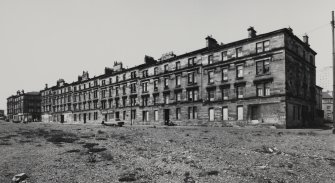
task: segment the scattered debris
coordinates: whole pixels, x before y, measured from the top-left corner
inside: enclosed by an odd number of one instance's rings
[[[12,180],[13,183],[18,183],[22,181],[23,181],[29,177],[24,173],[20,173],[20,174],[15,175]]]

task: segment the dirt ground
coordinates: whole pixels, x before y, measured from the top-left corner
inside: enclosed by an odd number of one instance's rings
[[[76,125],[37,123],[22,124],[17,124],[0,121],[0,183],[10,182],[14,175],[24,172],[29,176],[26,182],[35,183],[59,182],[63,183],[88,182],[155,182],[159,183],[172,182],[180,183],[185,182],[230,182],[281,182],[335,182],[335,135],[331,135],[331,130],[294,130],[254,128],[249,127],[239,128],[185,127],[154,127],[146,126],[106,127],[99,125]]]

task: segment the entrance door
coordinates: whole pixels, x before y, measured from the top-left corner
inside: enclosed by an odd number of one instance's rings
[[[164,117],[165,125],[168,125],[169,121],[170,121],[169,116],[169,111],[171,110],[167,109],[164,109]]]
[[[87,114],[85,112],[83,117],[84,119],[84,123],[86,123],[86,118]]]
[[[258,120],[259,118],[259,110],[258,106],[252,106],[251,109],[251,120]]]
[[[64,121],[64,115],[61,115],[61,123],[65,122]]]

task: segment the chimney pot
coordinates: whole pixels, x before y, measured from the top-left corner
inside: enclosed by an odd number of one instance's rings
[[[309,38],[307,34],[306,33],[303,37],[303,42],[307,45],[309,46]]]
[[[251,26],[247,29],[248,33],[248,38],[251,38],[256,37],[256,30],[255,32],[254,27]]]

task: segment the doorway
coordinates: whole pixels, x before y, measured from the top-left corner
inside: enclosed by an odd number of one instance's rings
[[[61,123],[64,123],[64,115],[61,115]]]
[[[84,121],[84,125],[86,122],[86,118],[87,114],[85,112],[83,117]]]
[[[164,109],[164,121],[165,123],[163,124],[168,125],[170,120],[169,118],[170,114],[170,110],[168,109]]]

